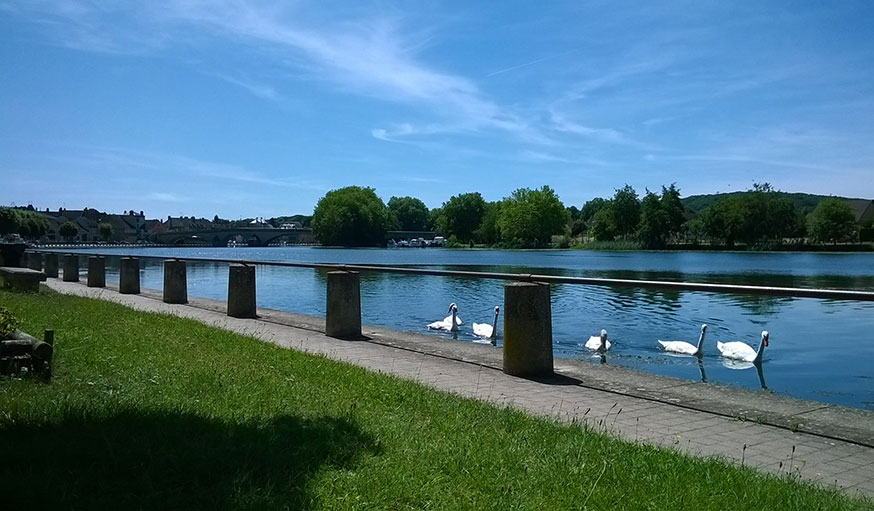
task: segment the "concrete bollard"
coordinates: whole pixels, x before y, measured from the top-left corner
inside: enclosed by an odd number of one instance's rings
[[[227,312],[228,316],[240,318],[256,318],[256,278],[254,265],[234,264],[229,264],[229,271]]]
[[[105,287],[105,258],[100,256],[90,256],[88,259],[87,286],[90,287]]]
[[[49,253],[44,255],[44,259],[45,273],[47,277],[58,278],[58,255],[53,253]]]
[[[514,282],[505,286],[504,315],[503,372],[508,375],[529,377],[553,375],[552,327],[551,322],[550,286],[544,283]]]
[[[163,268],[164,269],[163,302],[173,304],[183,304],[188,303],[187,294],[187,281],[186,262],[181,260],[165,260]]]
[[[68,282],[79,282],[79,256],[74,254],[65,254],[63,257],[63,281]]]
[[[42,271],[42,254],[36,253],[28,253],[27,266],[30,269],[38,271]]]
[[[326,336],[344,339],[355,339],[362,337],[361,326],[360,285],[358,272],[333,271],[327,273]]]
[[[120,263],[119,286],[119,292],[122,294],[140,294],[140,264],[138,258],[126,257],[122,257]]]

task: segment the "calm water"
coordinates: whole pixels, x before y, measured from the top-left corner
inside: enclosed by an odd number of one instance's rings
[[[605,362],[660,374],[759,389],[765,384],[769,391],[874,411],[874,303],[627,289],[555,284],[552,299],[555,356],[599,362],[581,346],[590,337],[605,327],[613,344]],[[874,290],[874,256],[861,254],[605,252],[569,251],[465,251],[434,249],[327,249],[312,247],[279,248],[179,248],[101,249],[106,253],[193,257],[212,257],[260,260],[342,263],[366,263],[580,276]],[[426,331],[425,324],[446,317],[448,303],[456,301],[463,324],[458,341],[472,341],[471,322],[492,322],[494,305],[502,305],[502,281],[383,274],[362,274],[361,290],[364,323],[434,335],[434,342],[455,342],[447,335]],[[257,267],[258,306],[314,315],[325,315],[325,278],[323,272],[307,269]],[[738,368],[724,364],[716,348],[716,341],[741,340],[757,348],[762,329],[770,331],[770,345],[764,356],[761,378],[754,367]],[[227,293],[227,265],[209,263],[188,265],[190,295],[225,300]],[[701,323],[709,324],[702,365],[695,358],[670,356],[661,351],[657,339],[696,342]],[[144,262],[143,287],[161,289],[162,277],[159,259]],[[107,280],[117,282],[117,260],[109,260]]]

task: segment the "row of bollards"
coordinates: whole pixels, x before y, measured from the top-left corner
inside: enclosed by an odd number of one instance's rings
[[[531,282],[514,282],[506,285],[504,291],[503,372],[510,375],[528,377],[547,376],[553,374],[553,361],[550,292],[550,284]],[[327,273],[327,288],[325,334],[331,337],[343,339],[362,339],[359,272],[333,271]],[[238,318],[257,318],[255,266],[250,264],[229,264],[227,315]],[[163,302],[170,304],[188,304],[186,261],[177,259],[170,259],[163,262]],[[140,263],[138,258],[122,257],[119,278],[119,292],[123,294],[140,294]],[[27,252],[27,267],[41,271],[44,262],[46,277],[58,278],[58,255],[53,253],[43,254]],[[87,287],[105,287],[105,257],[91,255],[88,259]],[[79,255],[67,254],[63,256],[63,282],[79,282]]]

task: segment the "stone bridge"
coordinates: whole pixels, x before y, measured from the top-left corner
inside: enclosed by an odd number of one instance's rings
[[[156,233],[151,236],[152,241],[160,244],[179,245],[205,245],[217,247],[226,246],[232,240],[253,246],[262,247],[274,242],[285,241],[290,244],[314,244],[314,238],[311,229],[307,228],[290,229],[270,228],[259,227],[255,228],[242,228],[225,228],[202,230],[179,231]]]

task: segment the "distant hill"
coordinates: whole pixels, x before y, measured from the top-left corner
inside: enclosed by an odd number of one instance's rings
[[[695,195],[686,197],[680,200],[686,208],[691,212],[696,214],[705,209],[718,199],[725,197],[737,196],[751,193],[748,191],[713,194]],[[806,212],[812,211],[822,199],[830,197],[826,195],[817,195],[805,193],[799,193],[777,192],[781,197],[791,198],[797,209]],[[848,201],[852,204],[858,201],[863,202],[870,202],[870,199],[861,199],[842,197],[836,197]]]

